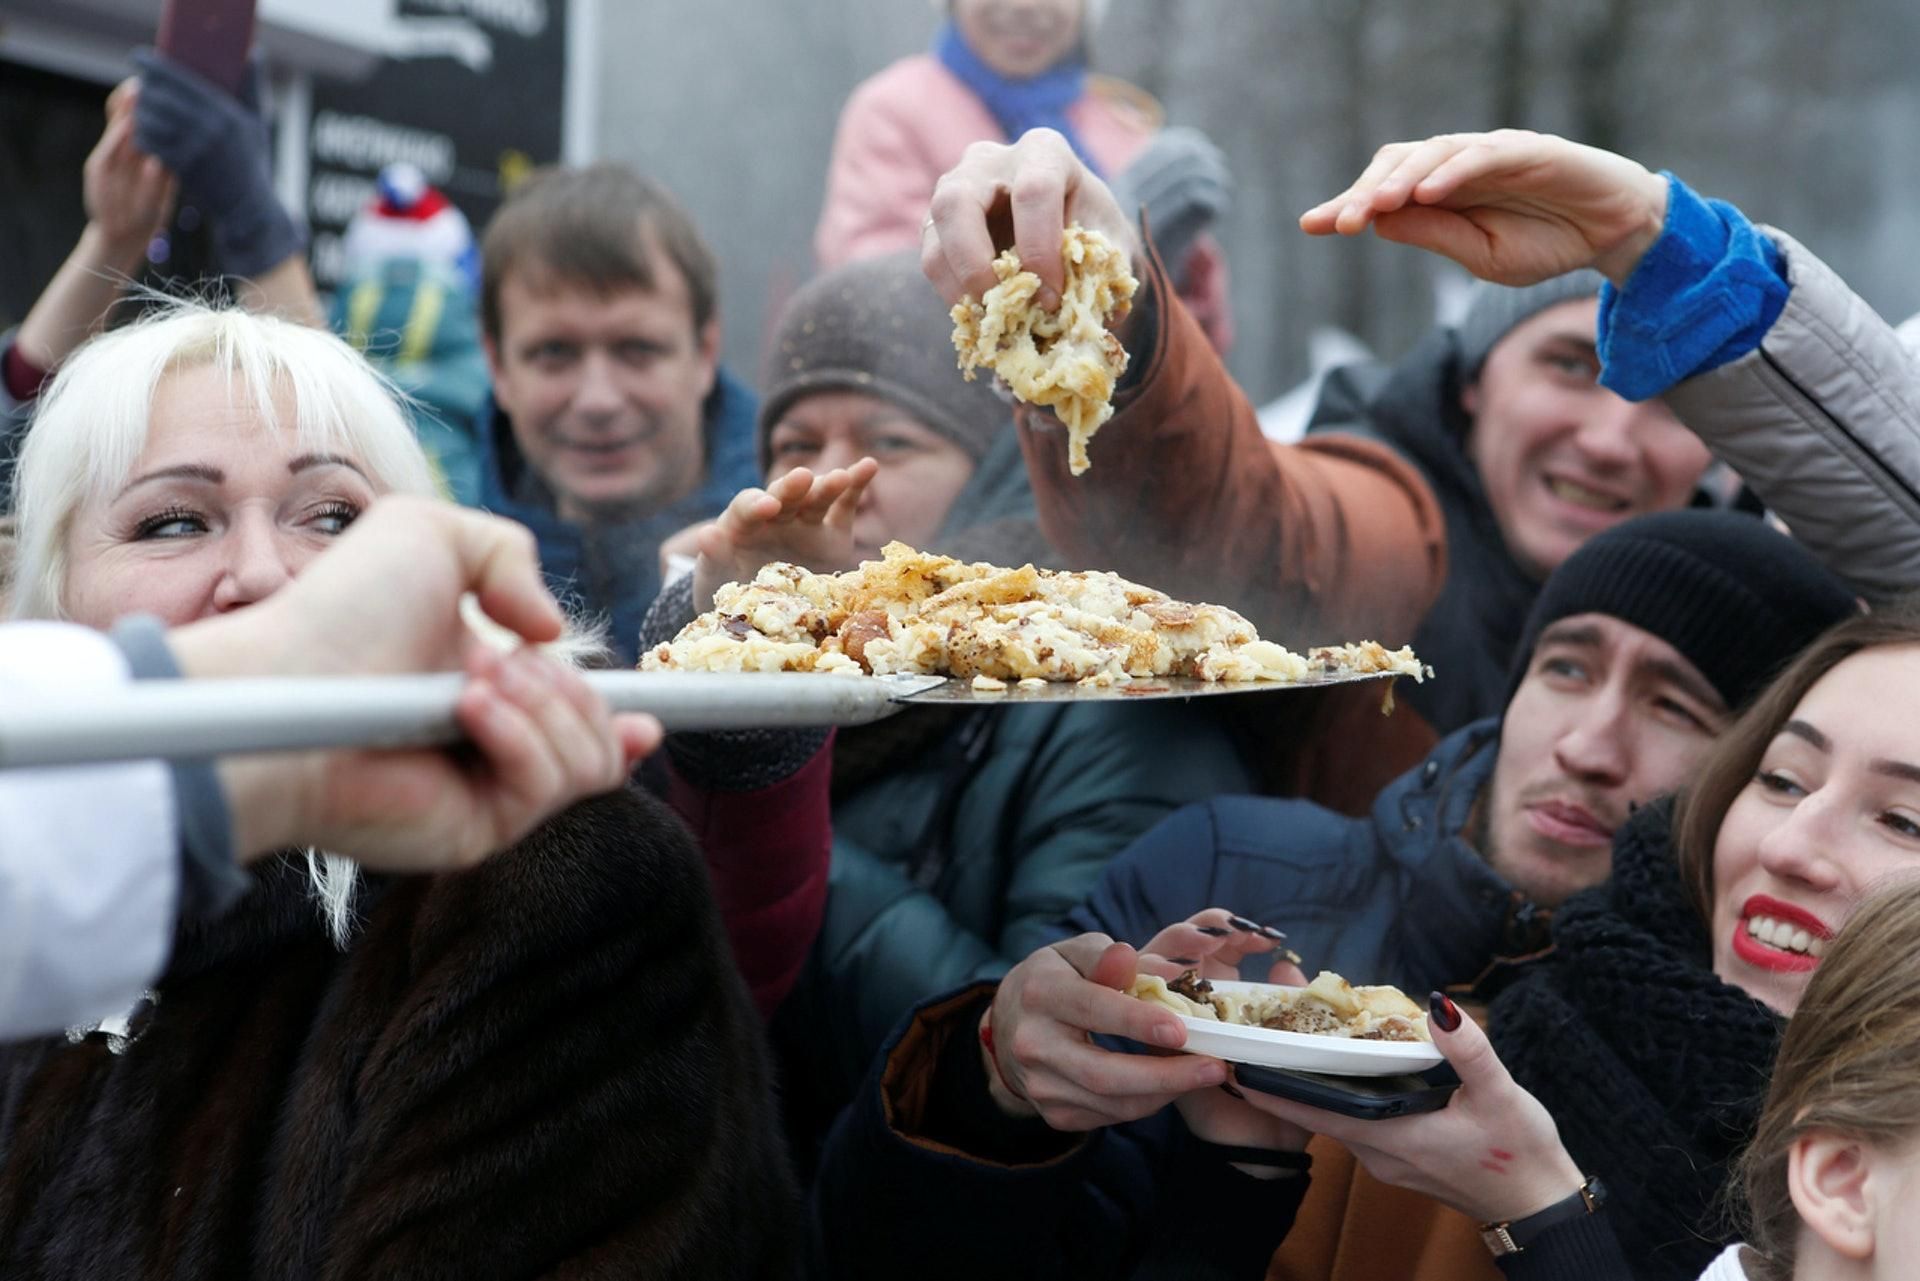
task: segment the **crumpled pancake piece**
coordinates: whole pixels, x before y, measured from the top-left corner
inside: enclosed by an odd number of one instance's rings
[[[993,370],[1021,401],[1053,409],[1069,431],[1069,469],[1077,476],[1090,467],[1088,446],[1094,433],[1112,416],[1112,390],[1128,363],[1127,352],[1107,326],[1126,315],[1138,286],[1123,251],[1098,232],[1073,223],[1063,233],[1062,255],[1065,281],[1059,310],[1049,313],[1034,305],[1041,279],[1023,268],[1016,250],[1008,248],[992,264],[1001,283],[989,289],[980,302],[968,296],[952,308],[953,339],[964,376],[971,381],[979,367]]]

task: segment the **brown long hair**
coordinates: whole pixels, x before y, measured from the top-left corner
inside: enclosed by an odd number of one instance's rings
[[[1847,619],[1824,632],[1777,676],[1712,747],[1691,785],[1677,799],[1674,822],[1675,848],[1681,874],[1703,919],[1712,920],[1714,850],[1721,825],[1735,798],[1756,774],[1765,750],[1814,684],[1848,658],[1864,651],[1897,645],[1920,645],[1920,594],[1870,614]]]
[[[1920,967],[1907,962],[1920,947],[1920,881],[1908,881],[1874,896],[1846,923],[1813,976],[1783,1039],[1755,1139],[1741,1159],[1733,1187],[1743,1187],[1747,1203],[1745,1238],[1762,1259],[1750,1272],[1755,1281],[1791,1281],[1800,1221],[1788,1187],[1789,1155],[1797,1139],[1813,1130],[1829,1130],[1884,1150],[1894,1150],[1920,1133],[1920,1022]]]

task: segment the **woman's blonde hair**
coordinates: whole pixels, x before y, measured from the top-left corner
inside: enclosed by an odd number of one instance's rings
[[[74,516],[89,499],[123,487],[147,444],[152,400],[163,378],[179,370],[206,366],[225,376],[229,389],[269,430],[282,428],[276,397],[291,406],[291,429],[303,447],[349,455],[362,465],[377,491],[430,496],[436,492],[432,468],[409,423],[400,395],[357,351],[329,333],[275,318],[187,301],[171,301],[136,323],[92,339],[69,357],[41,398],[19,459],[13,494],[16,545],[13,549],[10,612],[18,618],[62,618],[69,563],[67,547]],[[343,946],[350,932],[357,870],[350,860],[317,851],[306,852],[311,879],[330,933]]]
[[[1745,1238],[1761,1258],[1749,1271],[1754,1281],[1791,1281],[1801,1223],[1788,1186],[1789,1157],[1796,1140],[1813,1130],[1831,1131],[1886,1151],[1897,1150],[1920,1133],[1920,966],[1911,962],[1920,945],[1920,881],[1908,881],[1875,895],[1845,924],[1812,977],[1783,1039],[1755,1139],[1741,1159],[1734,1186],[1744,1188],[1747,1205]]]
[[[353,456],[381,492],[434,495],[433,470],[411,427],[399,394],[359,353],[329,333],[284,320],[177,300],[135,323],[85,343],[65,362],[40,401],[19,459],[12,504],[17,524],[11,613],[20,618],[64,618],[68,537],[75,514],[89,499],[124,486],[147,443],[152,399],[163,378],[183,368],[209,367],[225,377],[231,392],[269,428],[281,428],[276,396],[291,404],[294,436],[305,447]]]

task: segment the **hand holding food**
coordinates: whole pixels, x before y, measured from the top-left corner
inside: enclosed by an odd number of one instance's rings
[[[1112,393],[1129,360],[1125,349],[1110,327],[1126,316],[1139,283],[1128,269],[1126,255],[1102,235],[1074,223],[1064,230],[1060,250],[1063,282],[1056,305],[1041,303],[1041,278],[1016,249],[1005,250],[992,264],[999,281],[977,300],[971,292],[953,306],[954,342],[963,374],[970,381],[981,366],[994,371],[1020,401],[1053,409],[1069,431],[1069,470],[1079,476],[1091,466],[1087,447],[1093,435],[1113,414]]]
[[[1663,229],[1667,203],[1667,181],[1626,157],[1550,136],[1515,129],[1481,134],[1452,134],[1384,146],[1350,188],[1303,214],[1299,224],[1310,234],[1358,235],[1371,224],[1380,237],[1445,255],[1481,278],[1509,285],[1528,285],[1577,268],[1595,267],[1621,286]]]
[[[1246,1103],[1267,1114],[1342,1142],[1376,1179],[1428,1195],[1480,1221],[1509,1221],[1523,1218],[1569,1196],[1581,1186],[1584,1178],[1560,1142],[1554,1122],[1540,1102],[1513,1081],[1481,1029],[1445,997],[1435,993],[1429,1023],[1435,1045],[1445,1054],[1463,1083],[1443,1109],[1385,1120],[1356,1119],[1249,1090]]]
[[[821,573],[854,567],[853,517],[867,486],[878,472],[878,462],[866,457],[849,467],[816,474],[806,468],[795,468],[763,488],[742,489],[717,519],[699,527],[693,536],[698,552],[694,574],[694,608],[703,611],[713,608],[715,590],[729,582],[748,580],[771,561],[792,562]]]
[[[1039,950],[1014,967],[1001,982],[982,1027],[982,1051],[997,1103],[1010,1113],[1039,1116],[1058,1130],[1087,1130],[1149,1116],[1185,1092],[1216,1087],[1226,1080],[1226,1067],[1216,1060],[1188,1055],[1158,1056],[1110,1052],[1091,1043],[1093,1034],[1117,1035],[1160,1049],[1178,1049],[1184,1042],[1185,1028],[1171,1012],[1130,998],[1124,990],[1135,980],[1138,957],[1132,948],[1100,934],[1085,934]]]
[[[1079,160],[1063,136],[1050,129],[1032,129],[1010,145],[982,142],[969,145],[959,165],[938,179],[922,237],[922,268],[948,305],[968,295],[983,297],[999,280],[993,263],[1008,247],[1039,276],[1041,286],[1037,299],[1042,308],[1053,309],[1065,285],[1059,250],[1067,227],[1073,223],[1098,233],[1136,259],[1139,245],[1130,220],[1103,182]]]

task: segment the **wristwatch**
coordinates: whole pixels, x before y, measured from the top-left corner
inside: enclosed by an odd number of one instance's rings
[[[1555,1226],[1596,1212],[1605,1204],[1607,1193],[1598,1176],[1589,1176],[1573,1194],[1533,1214],[1517,1220],[1481,1224],[1481,1239],[1495,1257],[1520,1253],[1544,1232]]]

